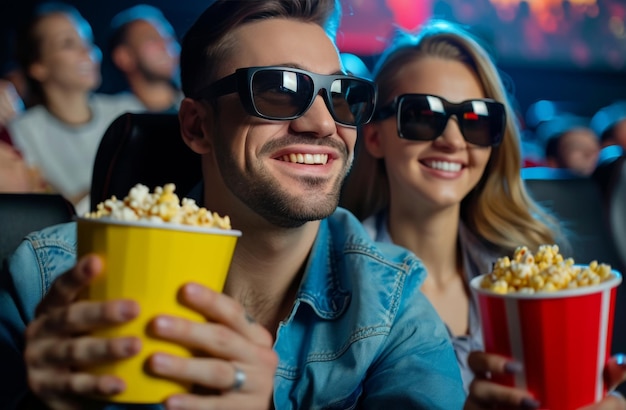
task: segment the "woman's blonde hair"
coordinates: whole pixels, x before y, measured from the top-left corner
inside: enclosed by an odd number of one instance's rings
[[[460,61],[476,73],[487,97],[504,103],[507,117],[505,133],[502,143],[493,149],[482,178],[461,203],[461,220],[476,236],[503,251],[510,252],[520,245],[525,245],[535,249],[539,244],[552,243],[557,239],[558,229],[556,222],[529,197],[521,178],[520,131],[500,75],[488,52],[474,37],[457,25],[448,22],[432,20],[421,28],[417,37],[402,32],[382,56],[374,71],[374,78],[379,90],[379,106],[383,106],[394,98],[393,94],[400,66],[424,57],[435,57]],[[344,187],[341,205],[354,212],[362,220],[389,205],[389,190],[384,161],[371,156],[360,140],[354,167]]]

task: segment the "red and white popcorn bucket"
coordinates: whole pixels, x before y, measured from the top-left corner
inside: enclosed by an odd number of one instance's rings
[[[486,352],[498,354],[515,360],[523,365],[522,372],[495,379],[499,383],[527,390],[540,402],[542,409],[559,410],[570,410],[599,401],[606,393],[607,389],[604,382],[603,373],[606,362],[610,355],[616,290],[623,278],[614,269],[610,278],[596,285],[549,292],[499,294],[479,286],[483,276],[471,280],[471,287],[477,294]]]

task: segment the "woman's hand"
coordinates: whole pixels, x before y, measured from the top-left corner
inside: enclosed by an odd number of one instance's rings
[[[469,394],[464,407],[465,410],[495,409],[538,409],[540,404],[535,400],[529,392],[516,388],[499,385],[489,379],[495,375],[508,375],[513,374],[521,370],[519,364],[499,355],[490,354],[483,352],[475,351],[470,353],[468,360],[468,364],[474,373],[475,377],[469,388]]]
[[[86,407],[86,397],[93,395],[104,396],[119,393],[126,387],[122,379],[111,376],[98,376],[87,373],[81,369],[97,363],[117,360],[129,357],[140,351],[141,341],[134,337],[107,339],[90,337],[89,333],[98,328],[120,324],[129,321],[138,315],[139,309],[136,303],[126,300],[103,302],[79,301],[79,293],[102,271],[102,261],[94,256],[87,256],[82,258],[74,268],[59,277],[52,285],[49,292],[37,307],[35,320],[28,325],[26,332],[25,358],[27,369],[29,386],[34,393],[52,409],[82,409]]]
[[[539,408],[540,403],[535,400],[530,393],[523,390],[500,385],[489,380],[491,376],[515,373],[521,369],[518,364],[504,357],[483,352],[473,352],[469,354],[468,363],[475,375],[475,380],[471,383],[469,395],[464,408],[468,410],[489,409],[532,409]],[[617,355],[609,360],[605,369],[606,382],[610,389],[626,381],[626,365],[623,355]],[[626,410],[626,401],[622,396],[609,394],[602,401],[585,407],[579,410]]]
[[[245,312],[244,307],[229,296],[215,292],[198,284],[187,284],[181,289],[180,300],[187,306],[199,312],[207,319],[207,323],[199,323],[180,318],[168,316],[160,316],[151,322],[150,330],[153,335],[188,347],[197,352],[197,357],[182,358],[165,354],[155,354],[150,358],[148,369],[158,376],[193,383],[196,387],[192,393],[174,395],[166,400],[166,407],[178,409],[220,408],[253,409],[268,409],[271,405],[274,377],[278,361],[277,355],[273,350],[273,337],[264,327],[251,321]]]
[[[622,383],[626,382],[626,357],[622,354],[618,354],[609,359],[605,368],[605,381],[609,387],[609,390],[613,389]],[[601,402],[584,407],[582,410],[626,410],[626,400],[621,394],[608,394]]]

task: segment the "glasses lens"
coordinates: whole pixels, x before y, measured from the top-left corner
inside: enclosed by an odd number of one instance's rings
[[[251,82],[251,88],[254,106],[258,113],[268,118],[282,120],[290,119],[298,116],[308,107],[313,91],[313,80],[307,75],[284,70],[261,70],[254,73]]]
[[[476,100],[465,103],[457,116],[464,138],[470,143],[481,146],[493,146],[499,144],[503,136],[505,121],[503,106],[499,103],[479,100]]]
[[[415,95],[413,96],[406,96],[400,100],[398,109],[399,115],[399,131],[401,137],[409,140],[426,141],[432,140],[438,137],[445,127],[447,120],[442,100],[436,97],[423,95],[424,96]]]
[[[335,121],[347,125],[355,126],[365,123],[370,117],[373,110],[374,93],[374,89],[370,84],[360,80],[354,79],[337,79],[332,82],[329,92],[332,103],[332,111]]]

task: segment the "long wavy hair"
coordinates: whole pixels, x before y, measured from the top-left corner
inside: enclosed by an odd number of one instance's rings
[[[521,179],[520,170],[522,162],[520,146],[520,130],[501,77],[486,48],[481,45],[478,40],[460,26],[449,22],[433,20],[424,25],[416,36],[399,31],[395,40],[381,57],[374,70],[374,77],[379,93],[379,106],[383,106],[394,98],[393,91],[397,82],[397,73],[402,66],[424,57],[434,57],[460,61],[476,73],[487,97],[505,104],[507,121],[503,141],[498,147],[494,147],[482,178],[461,202],[461,220],[476,236],[499,250],[511,253],[518,245],[526,245],[535,249],[538,245],[562,240],[556,220],[530,198]],[[384,159],[374,158],[365,148],[361,138],[353,168],[344,187],[341,204],[362,220],[388,206],[390,197]]]

